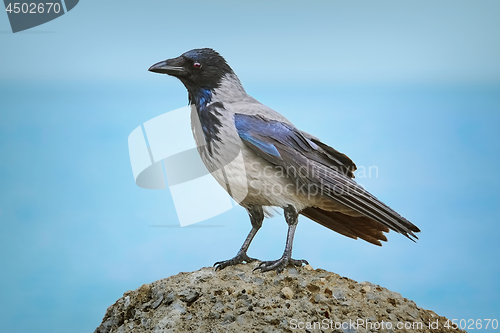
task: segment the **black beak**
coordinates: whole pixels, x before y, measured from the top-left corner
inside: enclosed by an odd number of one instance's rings
[[[187,73],[185,69],[181,66],[181,62],[179,58],[173,58],[175,59],[170,59],[156,63],[149,68],[149,71],[157,73],[166,74],[174,76],[182,76],[186,74]]]

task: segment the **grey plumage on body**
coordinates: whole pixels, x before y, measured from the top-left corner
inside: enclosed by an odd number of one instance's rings
[[[359,238],[377,245],[388,239],[383,234],[391,229],[413,240],[417,238],[415,233],[420,231],[417,227],[373,196],[353,180],[356,166],[348,157],[322,142],[317,138],[298,129],[280,114],[260,103],[246,93],[238,78],[222,56],[212,49],[205,48],[188,51],[181,56],[154,64],[149,70],[177,77],[186,86],[191,107],[192,129],[202,160],[216,180],[249,212],[252,229],[235,258],[215,263],[217,270],[228,266],[256,260],[247,256],[248,246],[263,223],[266,207],[282,207],[289,227],[285,249],[282,257],[278,260],[261,262],[256,269],[281,271],[288,265],[302,265],[308,261],[291,259],[293,239],[299,213],[332,230],[351,238]]]

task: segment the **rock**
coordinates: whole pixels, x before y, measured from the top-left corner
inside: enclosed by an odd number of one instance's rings
[[[308,271],[312,271],[313,269],[313,267],[308,264],[303,267],[303,268]]]
[[[431,311],[420,308],[413,302],[392,291],[368,282],[358,282],[321,269],[314,270],[311,266],[285,269],[282,273],[252,271],[258,263],[235,265],[216,272],[211,268],[203,268],[195,272],[178,274],[143,286],[134,291],[128,291],[118,300],[108,308],[100,326],[96,329],[95,333],[225,332],[373,332],[461,332],[444,326],[448,320]]]
[[[281,293],[286,297],[284,298],[291,299],[292,299],[294,294],[292,290],[288,287],[283,287],[285,288],[281,289]]]
[[[178,295],[179,295],[180,299],[184,301],[189,304],[193,303],[200,295],[198,291],[194,289],[190,288],[187,288],[187,289],[180,291]]]

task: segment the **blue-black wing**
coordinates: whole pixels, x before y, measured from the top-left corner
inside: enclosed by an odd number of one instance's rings
[[[410,238],[417,238],[413,232],[420,232],[417,227],[376,198],[351,179],[356,166],[348,157],[316,139],[305,134],[289,124],[257,115],[235,114],[234,118],[236,128],[240,137],[251,150],[269,163],[282,168],[288,177],[292,178],[301,190],[311,191],[315,195],[322,195],[364,216],[355,217],[336,212],[332,212],[313,207],[302,210],[302,214],[331,229],[349,237],[355,238],[359,237],[377,245],[381,245],[379,240],[387,240],[382,232],[388,232],[389,228]]]

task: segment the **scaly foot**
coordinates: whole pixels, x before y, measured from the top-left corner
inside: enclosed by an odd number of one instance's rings
[[[239,264],[244,262],[249,263],[257,260],[258,259],[250,258],[246,253],[242,252],[244,253],[239,253],[233,258],[228,260],[216,262],[214,265],[216,271],[221,270],[229,266],[231,266]]]
[[[282,272],[284,268],[288,266],[289,265],[298,266],[302,266],[302,264],[307,264],[309,263],[305,260],[296,260],[291,258],[281,257],[280,259],[272,261],[264,261],[259,264],[254,270],[260,269],[262,273],[263,272],[274,270],[278,273]]]

